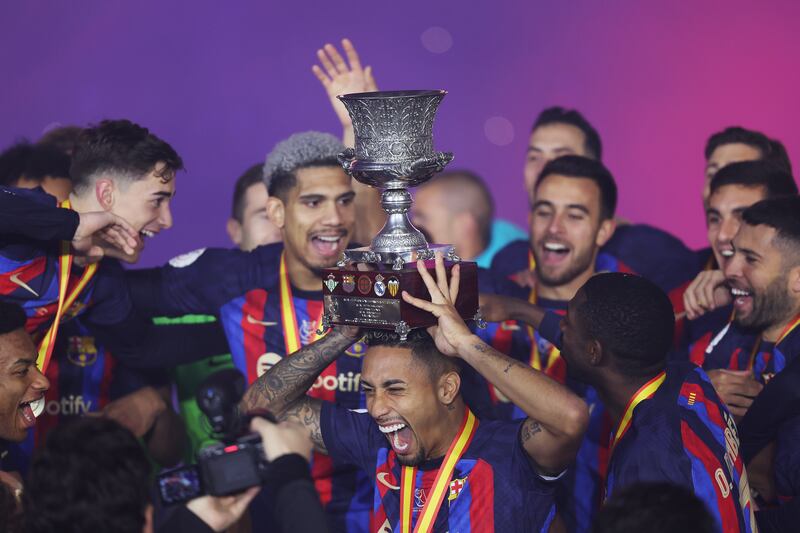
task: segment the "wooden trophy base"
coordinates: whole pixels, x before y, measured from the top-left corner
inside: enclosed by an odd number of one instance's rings
[[[393,330],[404,339],[409,330],[434,325],[437,319],[429,312],[419,309],[404,301],[401,296],[402,291],[425,300],[430,300],[429,292],[414,263],[400,270],[385,269],[368,271],[337,269],[326,269],[323,273],[323,296],[326,318],[332,324],[356,325],[366,328]],[[467,320],[475,319],[478,311],[478,281],[477,264],[473,262],[445,262],[448,281],[453,265],[460,264],[460,281],[456,307],[461,317]],[[435,277],[433,259],[425,263],[430,273]],[[376,267],[385,268],[383,264]]]

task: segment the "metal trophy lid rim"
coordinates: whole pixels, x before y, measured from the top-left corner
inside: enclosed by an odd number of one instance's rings
[[[356,100],[375,99],[398,98],[424,96],[435,96],[439,95],[443,96],[447,94],[447,90],[399,90],[395,91],[378,91],[372,92],[350,93],[336,96],[339,100]]]

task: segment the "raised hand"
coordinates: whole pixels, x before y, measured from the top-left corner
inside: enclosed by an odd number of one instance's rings
[[[107,211],[96,211],[98,212],[81,213],[78,227],[71,242],[73,251],[80,264],[87,264],[97,262],[106,254],[104,246],[109,244],[112,249],[120,252],[124,255],[133,255],[140,244],[140,239],[136,230],[126,221],[120,217]]]
[[[370,66],[363,68],[356,50],[349,39],[342,39],[341,45],[347,60],[347,62],[335,47],[329,43],[317,51],[317,57],[321,65],[312,65],[312,71],[328,94],[332,106],[343,127],[345,134],[345,145],[352,147],[354,139],[352,135],[352,124],[349,114],[344,106],[336,97],[343,94],[378,91]]]
[[[440,352],[449,356],[458,356],[461,345],[472,337],[472,333],[456,309],[455,304],[458,295],[460,276],[460,265],[455,265],[451,270],[451,278],[448,284],[442,253],[437,252],[435,258],[436,281],[427,270],[423,261],[417,261],[417,267],[423,280],[431,296],[431,301],[414,297],[404,290],[402,294],[403,299],[410,304],[433,314],[438,320],[438,324],[428,329]]]
[[[725,276],[721,270],[701,271],[684,292],[683,296],[684,306],[686,312],[686,316],[689,320],[693,320],[701,316],[706,313],[723,306],[731,302],[732,298],[728,289],[725,285]]]

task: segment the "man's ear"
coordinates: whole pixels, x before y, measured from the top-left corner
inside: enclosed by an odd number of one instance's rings
[[[800,300],[800,266],[797,266],[791,269],[790,269],[787,276],[788,286],[790,293],[796,300]]]
[[[115,184],[111,179],[105,178],[100,178],[95,183],[95,191],[96,199],[99,204],[104,210],[109,211],[113,208],[115,200],[116,190]]]
[[[613,235],[616,228],[616,222],[614,218],[608,218],[610,219],[603,220],[600,225],[596,240],[596,246],[601,247],[607,243]]]
[[[454,371],[450,371],[443,374],[439,379],[438,390],[438,394],[440,402],[448,406],[452,405],[459,393],[461,382],[459,374]]]
[[[279,197],[272,196],[267,199],[266,209],[268,219],[279,228],[283,229],[285,225],[285,207],[283,202]]]
[[[593,366],[599,366],[603,363],[604,354],[600,342],[596,340],[592,340],[588,342],[587,348],[587,352],[589,356],[589,363]]]
[[[242,227],[238,220],[233,218],[229,218],[226,225],[226,230],[232,242],[238,247],[242,240]]]

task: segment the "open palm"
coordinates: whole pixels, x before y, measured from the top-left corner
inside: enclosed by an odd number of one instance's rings
[[[325,89],[331,101],[333,107],[342,125],[347,126],[352,123],[344,105],[336,97],[343,94],[378,91],[370,65],[363,69],[358,55],[352,43],[347,39],[343,39],[341,43],[347,62],[333,44],[327,44],[316,52],[320,65],[313,65],[312,70]]]

